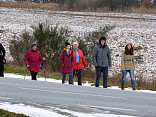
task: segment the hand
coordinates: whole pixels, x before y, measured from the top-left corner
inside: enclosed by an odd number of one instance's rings
[[[28,69],[30,66],[28,63],[27,65]]]
[[[44,62],[45,60],[44,56],[43,58],[42,58]]]
[[[89,69],[89,67],[84,67],[87,69]]]
[[[109,66],[109,70],[110,69],[113,67]]]

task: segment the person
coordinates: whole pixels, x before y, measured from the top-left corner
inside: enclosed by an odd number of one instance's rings
[[[121,61],[122,77],[121,82],[121,90],[124,90],[124,84],[127,73],[128,72],[129,72],[131,79],[131,83],[133,91],[134,90],[136,90],[135,85],[134,72],[135,64],[134,55],[133,48],[132,44],[128,42],[126,45],[125,50],[122,52]]]
[[[103,73],[103,88],[107,88],[107,83],[108,71],[108,67],[111,68],[111,59],[110,50],[106,43],[106,39],[105,37],[101,37],[99,40],[99,43],[94,47],[93,52],[92,58],[94,66],[95,66],[96,72],[96,80],[95,87],[99,87],[99,82],[101,77],[101,73]]]
[[[61,68],[62,78],[62,84],[66,83],[65,82],[66,76],[66,74],[69,74],[69,84],[73,84],[73,68],[74,60],[73,53],[71,49],[71,44],[68,42],[67,42],[64,49],[61,54],[60,57]]]
[[[5,54],[5,50],[2,44],[0,42],[0,77],[4,77],[4,68]]]
[[[40,62],[45,60],[45,58],[42,58],[42,57],[39,50],[37,48],[37,44],[34,42],[33,44],[32,42],[31,49],[27,51],[24,61],[26,66],[29,70],[31,74],[32,80],[37,80],[37,78],[36,78],[38,71],[39,73],[40,67]]]
[[[73,76],[76,74],[78,78],[78,85],[81,85],[82,87],[82,71],[83,65],[86,69],[88,65],[87,64],[84,56],[82,51],[78,48],[79,43],[76,41],[73,43],[73,47],[72,51],[73,49],[74,61],[73,72]]]

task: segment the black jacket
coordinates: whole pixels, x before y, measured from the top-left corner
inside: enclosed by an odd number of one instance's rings
[[[0,42],[0,64],[3,64],[3,61],[5,57],[5,50],[2,44]]]

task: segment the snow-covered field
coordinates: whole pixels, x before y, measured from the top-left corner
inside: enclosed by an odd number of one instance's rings
[[[134,52],[136,56],[143,55],[143,64],[136,64],[136,68],[135,75],[137,79],[140,76],[147,79],[156,79],[156,42],[156,14],[152,14],[122,13],[102,13],[84,12],[80,12],[58,11],[43,10],[35,9],[16,9],[4,8],[0,8],[0,30],[4,30],[6,32],[0,33],[1,43],[3,43],[7,51],[7,59],[11,59],[9,52],[9,40],[11,40],[13,35],[20,33],[24,30],[28,30],[32,31],[30,26],[39,22],[43,22],[47,21],[53,25],[58,24],[63,27],[65,26],[69,27],[73,31],[70,37],[77,36],[82,37],[88,33],[88,32],[96,30],[100,27],[107,25],[115,25],[116,27],[111,31],[107,35],[108,40],[107,42],[109,46],[112,51],[112,68],[109,73],[109,76],[113,76],[116,74],[120,73],[121,59],[121,54],[126,42],[132,42],[135,47],[141,46],[143,49]]]

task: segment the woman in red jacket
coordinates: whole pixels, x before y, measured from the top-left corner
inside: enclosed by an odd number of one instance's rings
[[[84,57],[83,52],[79,49],[78,48],[78,42],[77,41],[73,43],[73,50],[72,48],[73,51],[74,59],[73,74],[73,78],[76,72],[78,79],[78,85],[82,85],[82,80],[81,82],[82,78],[82,69],[84,67],[82,66],[87,67],[87,64]]]
[[[42,57],[39,50],[37,49],[37,45],[38,44],[34,43],[31,45],[31,49],[27,51],[26,56],[24,60],[26,66],[29,70],[31,72],[32,80],[37,80],[36,77],[36,76],[40,69],[40,62],[45,60],[45,58],[42,58]]]
[[[74,61],[73,52],[72,52],[70,43],[66,43],[66,49],[65,47],[60,56],[61,69],[62,77],[62,84],[66,83],[65,82],[66,76],[66,74],[69,74],[69,84],[73,84],[73,67]]]

